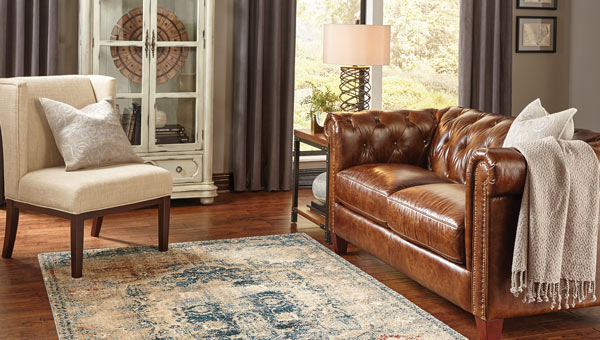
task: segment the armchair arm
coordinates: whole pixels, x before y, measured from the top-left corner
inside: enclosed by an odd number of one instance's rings
[[[110,97],[114,98],[113,99],[113,106],[116,106],[116,82],[115,78],[99,75],[88,75],[97,101]]]

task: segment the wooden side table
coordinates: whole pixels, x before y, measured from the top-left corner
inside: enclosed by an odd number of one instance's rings
[[[320,226],[325,232],[325,241],[330,244],[331,240],[330,233],[328,226],[329,180],[329,175],[327,175],[326,186],[326,198],[324,211],[313,209],[310,206],[298,208],[299,169],[299,158],[301,154],[300,147],[301,142],[319,149],[322,153],[326,155],[326,171],[329,172],[329,153],[328,140],[322,133],[312,134],[310,130],[306,130],[294,129],[294,147],[293,186],[292,208],[291,217],[291,222],[297,222],[298,213],[310,221]]]

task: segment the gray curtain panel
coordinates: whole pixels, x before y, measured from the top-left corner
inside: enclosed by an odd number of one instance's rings
[[[232,155],[234,191],[259,190],[275,191],[291,189],[293,122],[296,13],[296,0],[235,0],[234,59],[234,76],[232,127],[233,142]]]
[[[28,76],[51,75],[56,74],[57,68],[58,44],[58,0],[0,0],[0,77]]]
[[[461,0],[460,19],[459,60],[459,106],[474,108],[483,111],[511,115],[512,89],[512,11],[513,1],[505,0]]]

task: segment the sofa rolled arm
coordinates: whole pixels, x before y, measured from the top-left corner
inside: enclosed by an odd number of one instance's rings
[[[472,273],[472,313],[483,320],[501,319],[512,316],[525,315],[530,311],[543,310],[533,304],[522,305],[516,311],[511,307],[519,303],[519,299],[513,296],[509,289],[511,282],[512,258],[522,196],[527,174],[527,165],[524,156],[514,148],[491,148],[477,150],[470,159],[467,171],[465,231],[466,266]],[[591,143],[596,155],[600,158],[600,149]]]
[[[467,169],[467,185],[473,184],[476,179],[476,172],[479,167],[486,171],[488,194],[492,197],[497,197],[509,195],[522,195],[527,173],[527,164],[525,158],[520,152],[513,148],[485,148],[478,150],[474,153],[469,161],[469,165]]]
[[[527,174],[527,164],[522,154],[513,148],[484,148],[477,151],[470,157],[466,178],[465,252],[467,268],[472,271],[472,311],[474,315],[485,320],[495,319],[503,315],[498,310],[498,297],[507,298],[509,293],[512,252],[521,199]]]

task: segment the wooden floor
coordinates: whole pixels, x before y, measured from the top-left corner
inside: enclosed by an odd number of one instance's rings
[[[0,339],[57,339],[55,327],[37,259],[38,252],[69,251],[69,225],[67,221],[39,214],[22,213],[13,258],[9,260],[0,259]],[[323,242],[323,231],[300,216],[297,224],[290,224],[291,193],[263,193],[237,194],[229,193],[219,195],[213,206],[201,206],[195,200],[174,201],[171,213],[170,243],[179,242],[231,238],[262,235],[303,232]],[[351,247],[346,259],[413,302],[470,339],[477,339],[475,326],[472,316],[409,279],[399,272],[366,253]],[[503,335],[505,339],[600,339],[600,307],[582,310],[562,312],[538,316],[506,320]],[[100,238],[89,237],[90,221],[86,221],[85,249],[157,244],[157,211],[145,209],[105,217]],[[301,193],[301,203],[307,204],[310,191],[304,189]],[[0,214],[0,235],[4,235],[4,210]]]

